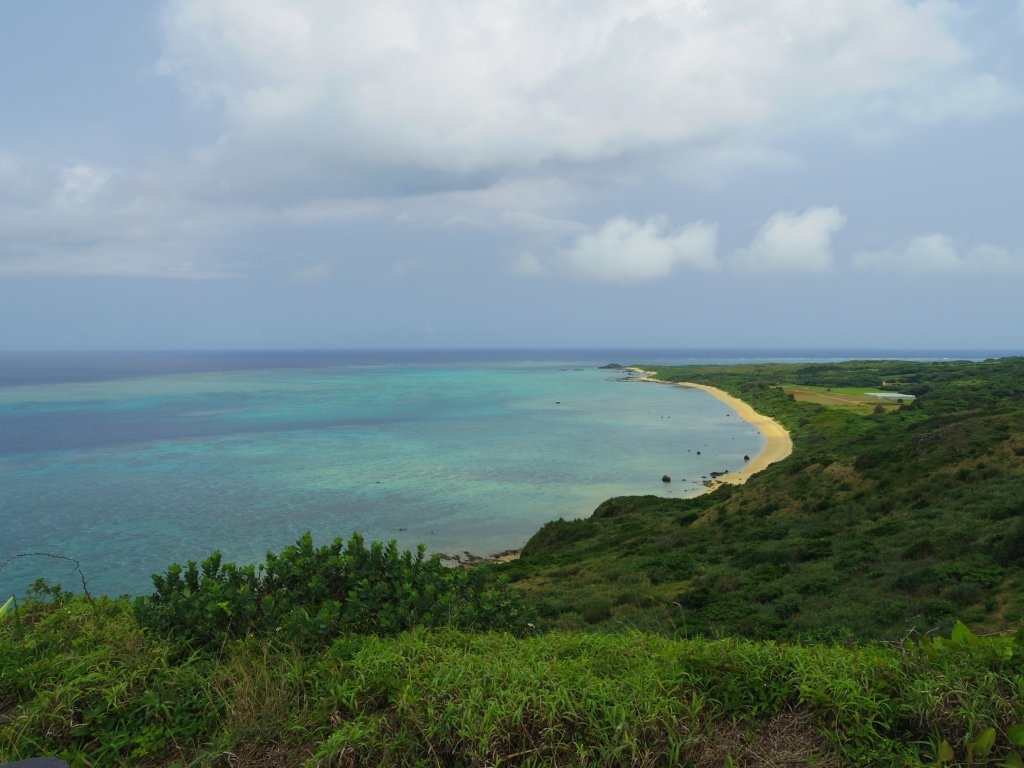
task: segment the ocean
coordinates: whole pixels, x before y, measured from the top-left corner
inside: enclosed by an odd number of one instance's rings
[[[0,595],[21,594],[39,576],[80,592],[80,576],[67,561],[34,552],[76,559],[92,593],[118,595],[148,593],[152,575],[173,562],[200,560],[218,548],[229,561],[256,562],[310,530],[320,544],[358,531],[368,539],[395,540],[404,548],[423,543],[429,552],[487,554],[520,547],[545,521],[586,516],[603,500],[616,495],[690,496],[700,492],[709,473],[737,469],[763,446],[761,434],[716,400],[700,391],[624,381],[623,372],[601,368],[605,363],[711,363],[774,360],[843,359],[870,355],[749,351],[631,350],[0,353]]]

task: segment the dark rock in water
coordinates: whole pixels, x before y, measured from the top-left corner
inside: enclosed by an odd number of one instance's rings
[[[748,455],[744,455],[743,459],[745,460],[743,461],[748,461],[750,460],[750,456]]]
[[[663,475],[662,480],[662,482],[666,483],[670,483],[672,478],[668,475]]]
[[[620,370],[624,368],[624,366],[616,363],[610,363],[599,367],[601,368],[598,369]]]

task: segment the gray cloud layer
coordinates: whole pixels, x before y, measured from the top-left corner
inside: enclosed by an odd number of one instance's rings
[[[730,221],[704,222],[707,216],[649,218],[625,207],[637,157],[666,167],[777,162],[784,142],[815,135],[842,135],[873,141],[932,123],[989,118],[1019,103],[1014,85],[982,66],[961,30],[969,6],[943,0],[732,0],[725,2],[642,0],[585,3],[520,0],[488,5],[465,0],[326,3],[315,0],[170,0],[161,13],[163,48],[156,68],[217,118],[217,133],[182,155],[124,168],[88,158],[38,158],[0,152],[0,274],[117,275],[203,279],[232,277],[260,269],[255,255],[224,252],[220,245],[250,228],[276,226],[300,230],[373,218],[431,227],[495,229],[525,241],[516,269],[538,275],[557,262],[561,272],[612,281],[657,278],[679,268],[822,272],[834,267],[832,239],[847,220],[837,207],[776,212],[748,245],[721,259],[715,252],[722,239],[746,240]],[[973,265],[1017,262],[990,249],[949,256],[946,245],[913,241],[905,249],[856,256],[861,268],[888,262]],[[331,271],[317,257],[290,270],[298,281],[325,278]],[[589,208],[587,201],[606,189],[620,189],[616,210]]]
[[[1024,273],[1024,253],[1015,254],[1003,247],[987,244],[977,245],[965,250],[959,248],[951,237],[941,234],[931,234],[913,238],[905,243],[897,244],[883,250],[858,252],[852,261],[857,268],[891,271],[940,274],[957,273]]]
[[[329,4],[307,0],[242,4],[225,0],[175,0],[164,13],[167,49],[161,65],[195,98],[219,104],[225,115],[224,143],[216,148],[226,162],[232,152],[259,148],[335,161],[331,169],[361,167],[462,175],[529,168],[550,162],[588,163],[654,147],[729,142],[750,134],[814,130],[866,131],[958,117],[977,118],[1001,110],[1013,96],[1011,89],[991,74],[972,70],[970,53],[952,31],[963,12],[945,0],[912,3],[890,0],[865,2],[757,0],[668,3],[656,0],[586,4],[524,0],[483,6],[462,0],[425,5],[411,0]],[[273,156],[262,161],[281,174]]]

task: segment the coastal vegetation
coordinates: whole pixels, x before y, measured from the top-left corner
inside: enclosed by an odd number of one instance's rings
[[[172,564],[164,575],[154,574],[155,593],[137,600],[133,606],[140,626],[178,640],[193,648],[215,647],[230,639],[257,636],[286,641],[297,647],[308,647],[349,633],[391,636],[416,627],[449,627],[479,631],[504,631],[522,634],[529,626],[530,611],[520,594],[511,591],[504,580],[491,579],[483,570],[447,568],[438,557],[427,558],[422,544],[416,553],[400,552],[395,543],[374,542],[368,547],[357,533],[346,543],[340,539],[317,548],[308,532],[279,554],[268,553],[266,561],[258,566],[223,563],[219,551],[200,563]]]
[[[10,759],[57,752],[73,765],[421,766],[759,766],[1015,765],[1024,736],[1020,703],[1024,646],[1016,636],[978,637],[959,624],[949,637],[894,644],[793,644],[730,638],[675,640],[648,633],[546,633],[520,638],[505,633],[415,629],[393,637],[346,633],[330,642],[298,649],[291,642],[249,637],[227,640],[214,648],[194,649],[176,639],[141,627],[127,601],[59,594],[19,606],[19,619],[0,628],[0,754]]]
[[[1016,358],[973,363],[857,362],[821,365],[656,368],[660,379],[712,384],[746,401],[790,430],[795,448],[790,458],[759,473],[743,486],[726,486],[692,499],[633,497],[608,500],[586,520],[550,522],[529,541],[519,562],[502,567],[536,606],[541,619],[563,629],[627,627],[682,636],[724,634],[777,639],[896,639],[913,632],[948,631],[957,617],[985,632],[1017,626],[1024,615],[1024,401],[1024,359]],[[868,387],[914,395],[912,400],[880,412],[798,401],[789,391],[807,387]]]
[[[866,361],[821,365],[692,366],[655,369],[659,379],[710,384],[742,399],[785,426],[793,436],[794,454],[738,486],[721,485],[695,499],[611,498],[585,520],[549,522],[531,539],[517,562],[449,570],[435,558],[356,538],[316,547],[308,535],[257,567],[222,563],[217,555],[154,576],[154,594],[136,601],[79,595],[42,582],[0,614],[0,759],[58,753],[74,765],[545,766],[785,766],[1024,765],[1024,581],[1024,358],[981,362]],[[912,395],[865,408],[844,402],[867,391]],[[795,392],[831,392],[851,398],[798,397]]]

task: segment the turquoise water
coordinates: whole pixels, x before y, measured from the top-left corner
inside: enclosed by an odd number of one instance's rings
[[[357,530],[370,539],[395,539],[408,548],[422,542],[433,552],[486,554],[520,546],[547,520],[586,516],[605,498],[623,494],[693,495],[710,472],[737,469],[764,445],[760,433],[710,396],[695,390],[625,381],[619,372],[598,369],[593,363],[535,362],[339,365],[168,373],[0,386],[0,562],[18,552],[57,552],[78,559],[94,593],[146,593],[150,574],[177,560],[198,559],[219,548],[229,560],[256,561],[310,529],[319,542]],[[0,594],[19,593],[39,575],[77,588],[76,577],[61,563],[33,556],[10,562],[0,572]],[[675,478],[671,486],[661,483],[663,473]]]

